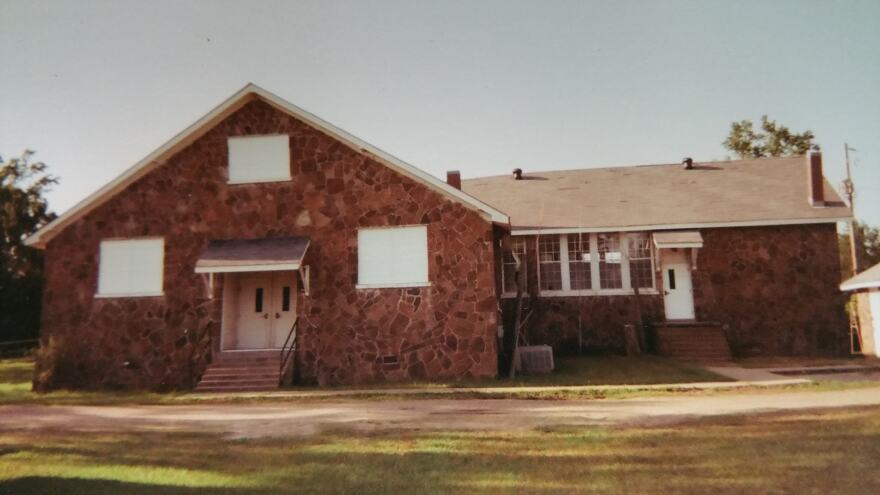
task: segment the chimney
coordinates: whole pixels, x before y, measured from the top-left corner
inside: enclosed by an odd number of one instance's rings
[[[457,189],[461,190],[461,178],[460,171],[456,170],[447,171],[447,184],[448,184]]]
[[[806,154],[808,197],[810,204],[815,207],[821,207],[825,206],[824,193],[824,180],[822,168],[822,153],[817,149],[812,149]]]

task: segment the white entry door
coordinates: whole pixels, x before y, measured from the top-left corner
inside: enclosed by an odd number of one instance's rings
[[[662,272],[664,295],[664,307],[667,320],[691,320],[695,319],[693,292],[690,265],[684,251],[665,251],[662,255]]]
[[[295,319],[296,272],[263,272],[239,275],[238,286],[237,317],[235,323],[235,349],[240,350],[281,348]]]

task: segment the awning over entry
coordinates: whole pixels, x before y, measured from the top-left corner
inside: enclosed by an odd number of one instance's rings
[[[211,241],[198,260],[195,269],[195,273],[222,273],[299,270],[310,242],[309,238],[296,236],[247,240],[217,240]]]
[[[683,231],[655,232],[653,235],[655,245],[658,249],[669,248],[699,248],[703,247],[703,240],[699,231],[694,230],[692,231]]]

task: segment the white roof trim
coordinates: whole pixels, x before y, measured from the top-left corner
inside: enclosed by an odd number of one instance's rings
[[[867,282],[847,283],[843,283],[839,286],[841,291],[851,291],[863,289],[880,288],[880,281],[865,281]]]
[[[378,161],[400,173],[426,185],[443,194],[485,214],[494,223],[509,224],[509,216],[435,177],[373,146],[250,82],[200,119],[108,183],[72,207],[62,215],[40,229],[25,240],[26,245],[42,248],[58,232],[94,209],[112,196],[140,178],[209,131],[212,126],[233,113],[255,97],[259,97],[274,107],[299,119],[344,143],[357,151],[370,154]]]
[[[703,240],[699,230],[691,230],[689,231],[668,231],[654,232],[652,236],[654,244],[658,249],[681,248],[703,248]],[[689,240],[683,238],[690,238]]]
[[[251,272],[284,271],[288,271],[299,270],[301,266],[300,263],[276,263],[278,264],[248,265],[240,265],[240,264],[225,266],[195,267],[195,273],[228,273]]]
[[[795,225],[833,223],[852,220],[850,217],[835,218],[786,219],[732,222],[677,224],[666,224],[631,226],[587,227],[570,227],[525,229],[513,227],[511,235],[561,234],[574,233],[609,232],[621,232],[667,230],[738,227],[751,227],[785,225]]]

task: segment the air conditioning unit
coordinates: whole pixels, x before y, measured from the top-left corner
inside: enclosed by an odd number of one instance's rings
[[[552,347],[548,345],[537,345],[533,346],[526,346],[518,347],[516,356],[517,370],[526,373],[540,374],[553,372],[554,368],[553,354]]]

